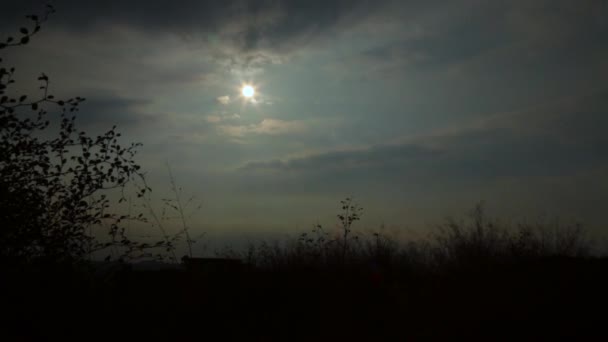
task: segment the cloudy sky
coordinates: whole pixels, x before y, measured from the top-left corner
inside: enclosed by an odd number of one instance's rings
[[[81,127],[94,132],[116,125],[127,139],[144,143],[138,158],[159,198],[170,190],[167,162],[185,193],[203,200],[202,209],[191,218],[199,231],[247,232],[305,230],[318,221],[332,226],[340,199],[353,195],[365,209],[362,226],[428,227],[448,215],[459,215],[483,199],[492,213],[505,218],[535,218],[546,215],[600,225],[608,202],[608,134],[608,83],[608,0],[440,1],[341,1],[335,0],[269,1],[85,1],[55,0],[56,12],[28,46],[3,52],[6,63],[17,66],[19,80],[35,79],[41,71],[50,75],[55,95],[87,97],[78,118]],[[28,21],[22,16],[43,10],[42,1],[4,1],[0,13],[0,29],[6,37]],[[240,87],[247,82],[257,90],[253,99],[243,98]]]

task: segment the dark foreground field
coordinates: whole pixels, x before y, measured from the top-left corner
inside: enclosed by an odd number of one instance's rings
[[[463,266],[440,270],[388,267],[381,264],[354,264],[309,268],[304,267],[265,269],[230,262],[167,270],[134,271],[127,268],[110,272],[80,272],[42,267],[38,270],[4,270],[2,284],[3,335],[12,340],[47,340],[58,338],[85,340],[121,340],[126,338],[160,340],[279,340],[411,340],[469,338],[488,340],[601,340],[608,337],[605,326],[608,303],[608,259],[575,257],[537,257],[499,263],[480,263],[472,267]]]
[[[553,340],[608,340],[605,324],[608,307],[608,260],[578,225],[529,224],[507,227],[486,219],[480,213],[470,221],[449,221],[426,239],[403,242],[376,232],[370,235],[351,234],[348,226],[343,237],[331,239],[320,226],[290,242],[252,245],[243,251],[226,250],[217,253],[217,258],[185,258],[168,263],[152,262],[142,263],[77,261],[61,265],[43,258],[31,259],[27,263],[6,260],[1,264],[2,334],[12,340],[122,340],[126,339],[175,341],[192,340],[302,341],[317,340],[349,341],[466,339],[490,341]]]

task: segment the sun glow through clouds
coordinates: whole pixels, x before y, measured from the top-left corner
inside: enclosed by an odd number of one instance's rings
[[[255,93],[255,89],[250,85],[244,85],[241,90],[242,94],[245,98],[251,98],[253,97]]]

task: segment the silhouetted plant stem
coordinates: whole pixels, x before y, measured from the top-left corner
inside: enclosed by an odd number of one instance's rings
[[[164,240],[167,245],[166,250],[171,253],[172,258],[174,263],[178,263],[178,259],[175,252],[173,245],[169,236],[162,222],[154,210],[150,199],[149,195],[143,197],[146,206],[147,206],[149,214],[151,215],[154,221],[158,226],[162,236]]]
[[[181,200],[181,190],[177,186],[169,164],[166,163],[170,178],[171,188],[174,193],[177,206],[176,206],[182,223],[183,231],[186,237],[186,241],[188,246],[188,251],[190,259],[193,257],[192,247],[193,241],[190,236],[184,212],[184,207]]]
[[[352,197],[348,197],[341,201],[342,208],[341,206],[342,213],[337,215],[341,223],[343,231],[342,258],[342,263],[345,264],[346,255],[348,248],[348,239],[351,232],[351,227],[354,222],[360,220],[360,216],[362,212],[363,208],[361,208],[353,201]]]

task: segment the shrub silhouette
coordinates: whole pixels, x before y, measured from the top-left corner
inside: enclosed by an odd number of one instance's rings
[[[4,66],[4,61],[0,59],[0,256],[4,261],[27,262],[38,260],[58,262],[75,262],[98,250],[117,245],[123,246],[127,252],[146,247],[127,239],[120,225],[121,220],[130,218],[112,213],[110,208],[111,200],[106,192],[113,189],[124,189],[128,182],[137,178],[143,181],[143,175],[134,160],[136,149],[140,144],[134,144],[124,147],[118,141],[120,134],[116,132],[116,126],[99,136],[91,136],[75,126],[76,114],[84,98],[56,99],[50,92],[49,77],[43,73],[38,77],[40,95],[13,94],[12,88],[15,83],[16,69]],[[20,38],[9,37],[0,45],[0,49],[17,48],[29,43],[32,37],[38,33],[42,25],[54,11],[53,6],[47,6],[43,16],[27,15],[32,24],[30,28],[22,27],[19,31]],[[96,238],[92,228],[107,223],[109,238],[104,243]],[[52,122],[47,111],[59,110],[59,122]],[[138,192],[139,196],[150,189],[145,185]],[[48,137],[53,129],[58,129],[58,134]]]

